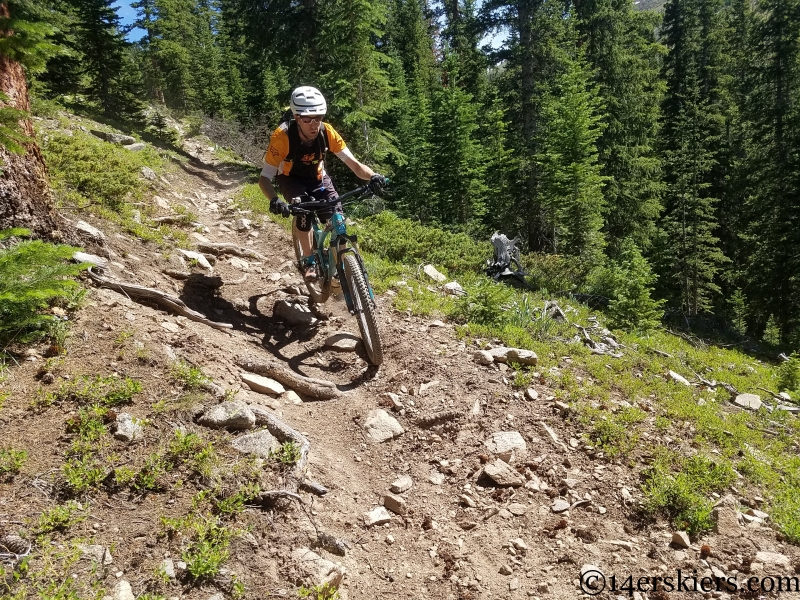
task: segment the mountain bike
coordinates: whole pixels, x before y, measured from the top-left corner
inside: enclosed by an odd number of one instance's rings
[[[377,307],[364,263],[358,248],[357,236],[348,233],[344,215],[335,212],[326,224],[322,225],[316,215],[317,211],[331,210],[340,202],[344,205],[363,200],[374,191],[371,185],[367,184],[344,194],[333,200],[327,201],[316,200],[309,196],[294,197],[290,204],[290,212],[294,215],[292,231],[293,245],[298,262],[302,268],[303,255],[294,221],[297,215],[303,213],[310,215],[312,222],[312,255],[315,261],[316,279],[306,278],[305,283],[312,300],[320,304],[326,302],[334,288],[340,287],[349,312],[356,316],[364,345],[370,363],[378,367],[383,361],[382,343],[376,320]]]

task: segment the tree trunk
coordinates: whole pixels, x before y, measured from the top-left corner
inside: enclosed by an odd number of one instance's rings
[[[22,156],[8,152],[4,147],[0,147],[0,157],[2,172],[0,176],[0,230],[12,227],[23,227],[32,230],[37,237],[60,239],[64,236],[59,230],[60,218],[53,209],[49,187],[46,176],[46,169],[41,152],[35,141],[33,127],[29,118],[21,121],[23,132],[32,138],[25,146],[27,151]],[[25,75],[22,65],[6,56],[0,56],[0,91],[8,97],[8,105],[19,110],[29,111],[30,105]],[[0,17],[8,18],[9,14],[7,2],[0,2]],[[0,32],[0,35],[9,35],[9,32]]]

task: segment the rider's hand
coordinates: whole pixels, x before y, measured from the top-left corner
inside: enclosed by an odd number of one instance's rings
[[[370,185],[375,193],[380,192],[385,185],[387,180],[383,175],[375,173],[370,179]]]
[[[284,217],[290,217],[290,210],[289,205],[285,202],[280,200],[276,197],[270,201],[270,212],[274,214],[280,214]]]

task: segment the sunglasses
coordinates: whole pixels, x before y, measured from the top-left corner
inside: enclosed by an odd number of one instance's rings
[[[304,117],[299,117],[299,120],[303,122],[304,124],[319,123],[323,120],[323,116],[309,117]]]

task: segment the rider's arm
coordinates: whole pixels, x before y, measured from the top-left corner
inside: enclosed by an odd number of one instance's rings
[[[288,154],[289,147],[287,134],[280,127],[272,134],[269,145],[265,153],[263,161],[263,166],[259,180],[259,187],[266,197],[271,200],[277,197],[276,191],[272,183],[272,181],[277,173],[281,164]]]
[[[277,193],[272,183],[271,178],[265,177],[263,171],[258,181],[259,187],[266,198],[271,199],[277,197]]]
[[[347,147],[343,139],[329,123],[324,123],[328,134],[328,142],[330,151],[345,163],[357,177],[364,180],[368,180],[375,174],[374,171],[356,159]]]
[[[351,170],[357,177],[363,180],[369,180],[375,173],[372,169],[362,163],[355,158],[348,148],[346,148],[341,151],[336,153],[336,156],[342,160]]]

